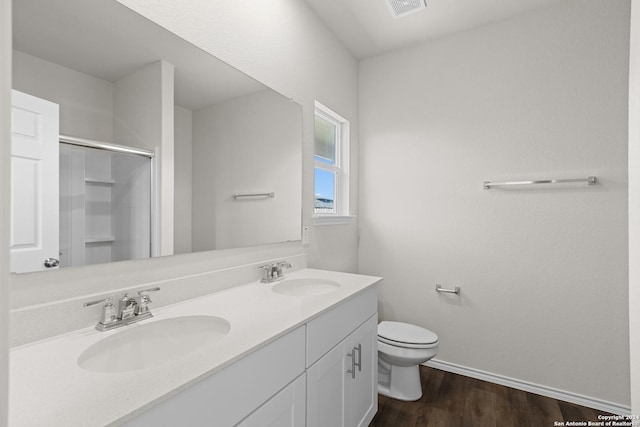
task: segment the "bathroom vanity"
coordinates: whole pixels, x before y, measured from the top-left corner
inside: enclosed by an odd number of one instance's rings
[[[377,277],[304,269],[287,274],[284,280],[268,284],[255,282],[154,310],[154,318],[108,332],[102,332],[89,328],[16,348],[11,353],[11,426],[87,426],[119,425],[136,426],[213,425],[220,426],[261,426],[277,421],[279,425],[306,426],[367,426],[377,410],[377,354],[376,347],[377,313]],[[129,355],[124,361],[112,363],[121,353],[110,355],[108,364],[99,358],[128,340],[139,346],[140,361]],[[202,332],[211,335],[211,340],[188,337]],[[176,353],[172,347],[185,348],[193,344],[195,350]]]

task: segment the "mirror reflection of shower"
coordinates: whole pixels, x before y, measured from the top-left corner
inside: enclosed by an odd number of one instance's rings
[[[60,163],[60,217],[60,267],[66,267],[145,258],[151,257],[152,249],[152,155],[122,153],[107,148],[101,149],[69,144],[62,141],[59,147]]]

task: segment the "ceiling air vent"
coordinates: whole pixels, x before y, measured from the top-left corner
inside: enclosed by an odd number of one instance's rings
[[[426,8],[425,0],[387,0],[390,10],[394,18],[398,18],[414,12],[416,12]]]

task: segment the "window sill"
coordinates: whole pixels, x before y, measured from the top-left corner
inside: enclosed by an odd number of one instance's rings
[[[328,225],[346,225],[355,222],[357,217],[354,215],[313,215],[313,224],[317,226]]]

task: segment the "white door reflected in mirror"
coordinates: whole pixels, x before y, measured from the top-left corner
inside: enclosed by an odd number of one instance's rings
[[[59,256],[59,201],[58,184],[59,156],[58,149],[59,109],[57,104],[13,90],[12,95],[11,177],[11,240],[10,244],[11,272],[17,273],[44,270],[57,267],[57,260]]]
[[[130,151],[120,153],[116,148],[85,146],[70,138],[59,135],[59,104],[14,90],[12,97],[12,131],[11,272],[22,273],[77,266],[150,257],[153,244],[151,237],[152,206],[151,157]]]

